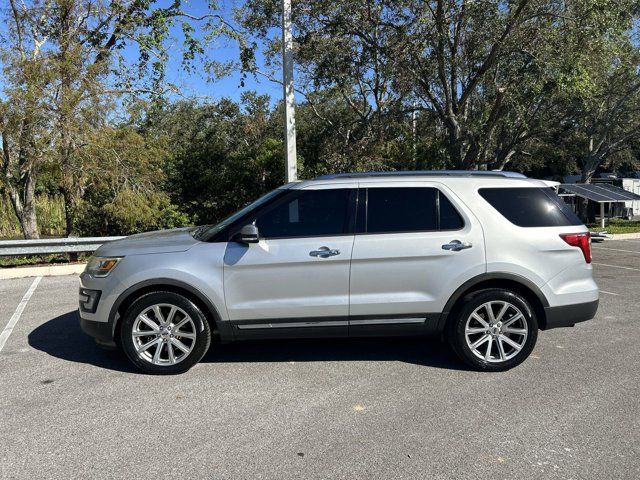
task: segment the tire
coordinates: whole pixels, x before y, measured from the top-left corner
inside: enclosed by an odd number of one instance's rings
[[[201,360],[209,348],[211,341],[211,330],[205,315],[199,307],[186,297],[175,292],[159,291],[145,294],[136,300],[127,310],[123,318],[120,330],[120,342],[125,353],[131,362],[140,370],[149,374],[175,374],[184,373]]]
[[[525,298],[511,291],[500,289],[487,289],[475,293],[466,298],[449,325],[448,338],[453,349],[461,360],[475,370],[496,372],[508,370],[522,363],[531,353],[537,340],[538,324],[535,312]],[[488,307],[493,315],[492,321]]]

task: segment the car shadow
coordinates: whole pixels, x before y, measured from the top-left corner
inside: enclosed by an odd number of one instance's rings
[[[368,338],[334,338],[312,339],[257,340],[237,342],[231,344],[219,345],[209,351],[201,361],[222,363],[241,362],[313,362],[342,361],[397,361],[436,368],[459,370],[466,370],[466,368],[449,349],[447,345],[437,339],[418,337],[372,337]]]
[[[204,357],[201,363],[272,362],[392,361],[397,361],[437,368],[457,370],[468,370],[465,366],[458,360],[448,346],[437,339],[414,337],[410,338],[396,337],[385,338],[342,338],[246,341],[220,345],[214,345]],[[136,369],[130,365],[123,353],[117,350],[106,350],[97,346],[90,337],[82,332],[75,311],[71,311],[50,320],[34,329],[28,336],[29,346],[58,358],[72,362],[84,363],[107,369],[131,373],[138,373]]]
[[[92,338],[82,332],[77,316],[76,311],[71,311],[46,322],[37,327],[28,334],[28,344],[34,348],[55,357],[72,362],[90,364],[101,368],[130,373],[137,373],[136,369],[128,362],[123,353],[117,350],[108,350],[98,347]]]

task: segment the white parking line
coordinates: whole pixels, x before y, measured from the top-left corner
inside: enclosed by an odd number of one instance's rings
[[[640,268],[636,268],[630,267],[621,266],[606,264],[598,263],[594,262],[591,264],[596,265],[603,266],[607,267],[623,269],[627,270],[640,271]]]
[[[43,277],[36,277],[27,291],[20,302],[11,318],[0,335],[0,353],[22,314],[29,300],[33,294],[36,289],[42,278]]]
[[[595,246],[592,246],[592,249],[607,250],[612,251],[625,252],[629,253],[640,254],[640,251],[633,251],[621,249],[611,248]]]
[[[600,289],[600,293],[608,294],[611,295],[618,296],[621,294],[610,292]]]

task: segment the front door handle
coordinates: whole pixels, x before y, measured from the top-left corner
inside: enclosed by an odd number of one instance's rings
[[[462,242],[458,240],[453,240],[449,243],[441,245],[443,250],[459,251],[465,249],[471,248],[472,244],[468,242]]]
[[[340,250],[336,249],[330,249],[326,246],[322,246],[317,250],[312,251],[308,254],[313,257],[327,258],[331,256],[335,256],[340,254]]]

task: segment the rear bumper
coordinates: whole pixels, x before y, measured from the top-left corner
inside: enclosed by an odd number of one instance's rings
[[[573,324],[593,319],[598,309],[599,300],[589,302],[569,305],[550,307],[545,307],[546,321],[545,329],[573,326]]]

